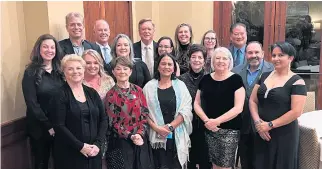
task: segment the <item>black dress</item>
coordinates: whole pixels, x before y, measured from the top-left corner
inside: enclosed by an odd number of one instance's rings
[[[155,165],[157,169],[181,169],[181,167],[180,163],[178,159],[175,141],[174,133],[173,133],[168,136],[166,144],[166,150],[162,148],[158,149],[153,149],[154,158],[155,162]],[[158,87],[158,98],[164,121],[164,124],[168,124],[172,122],[174,119],[175,114],[176,110],[176,99],[175,92],[172,86],[166,89],[159,89]]]
[[[235,92],[243,86],[243,82],[241,76],[237,74],[232,75],[226,79],[221,81],[214,80],[210,74],[206,74],[202,79],[199,84],[201,106],[205,113],[209,118],[215,119],[220,116],[227,112],[234,107]],[[238,145],[239,133],[241,126],[241,115],[239,114],[234,118],[219,125],[219,130],[215,132],[205,129],[205,138],[207,143],[208,149],[209,158],[212,163],[220,167],[233,167],[235,157],[235,153]]]
[[[294,121],[284,126],[277,128],[272,129],[269,133],[272,139],[269,142],[262,140],[260,136],[256,133],[254,144],[254,153],[255,161],[254,161],[256,169],[297,169],[299,136],[299,132],[298,121],[294,119]],[[263,83],[270,73],[271,72],[264,73],[258,83],[260,86],[257,93],[258,101],[258,109],[259,115],[261,119],[268,122],[274,120],[278,118],[287,112],[291,109],[291,95],[306,95],[306,89],[305,85],[292,85],[298,80],[302,78],[297,75],[293,75],[285,84],[283,87],[278,87],[271,89],[268,92],[266,85]]]
[[[191,144],[191,148],[189,154],[189,158],[190,160],[188,166],[189,169],[196,169],[196,164],[199,164],[199,169],[207,169],[211,168],[211,164],[208,159],[208,152],[205,140],[205,134],[204,136],[205,129],[203,121],[197,116],[194,110],[192,110],[193,115],[193,119],[192,123],[193,127],[193,131],[191,135],[190,136]],[[204,70],[200,71],[199,73],[195,73],[193,70],[189,70],[189,72],[187,72],[179,77],[179,79],[183,81],[186,85],[192,98],[192,108],[194,103],[194,102],[199,83],[202,78],[204,75]]]
[[[54,145],[54,160],[56,169],[70,169],[74,168],[81,169],[101,169],[102,154],[98,153],[96,157],[85,157],[80,151],[83,147],[84,143],[96,145],[100,150],[104,142],[106,136],[107,124],[107,116],[104,110],[103,104],[99,95],[94,89],[83,85],[83,89],[85,94],[86,99],[86,103],[81,103],[76,100],[68,84],[66,82],[59,90],[52,101],[52,110],[51,114],[55,131],[56,131]]]

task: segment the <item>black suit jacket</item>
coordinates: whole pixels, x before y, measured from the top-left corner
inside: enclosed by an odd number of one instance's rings
[[[63,57],[64,56],[68,54],[75,54],[72,44],[69,38],[61,41],[59,41],[59,44],[62,49],[63,53]],[[92,49],[97,51],[101,56],[104,62],[104,59],[100,48],[97,44],[89,42],[90,41],[84,40],[83,44],[84,48],[84,51],[88,49]],[[105,64],[105,61],[104,63],[104,70],[108,72],[109,75],[113,74],[112,73],[112,68],[110,64]]]
[[[142,60],[141,44],[141,41],[139,41],[133,44],[134,54],[135,56],[134,57]],[[157,50],[158,47],[156,42],[154,41],[153,40],[154,59],[154,60],[158,59],[156,58],[157,56],[157,52],[158,48]]]

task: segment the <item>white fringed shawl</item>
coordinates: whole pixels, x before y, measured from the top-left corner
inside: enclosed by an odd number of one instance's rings
[[[191,146],[191,144],[189,136],[192,132],[192,120],[193,116],[191,111],[192,111],[191,101],[192,101],[190,94],[185,84],[181,80],[175,79],[177,80],[172,80],[172,85],[174,89],[176,97],[176,109],[175,118],[180,114],[183,116],[184,120],[175,130],[175,142],[177,150],[179,161],[183,169],[187,168],[187,163],[189,159],[189,149]],[[143,92],[146,98],[149,111],[149,117],[159,126],[165,125],[159,102],[157,93],[158,85],[158,80],[153,79],[147,83],[143,89]],[[157,137],[157,132],[150,128],[149,133],[149,138],[151,145],[153,149],[162,148],[166,149],[166,139],[161,139]]]

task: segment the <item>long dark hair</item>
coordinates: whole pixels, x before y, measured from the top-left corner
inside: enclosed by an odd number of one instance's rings
[[[163,57],[164,58],[166,56],[170,57],[172,59],[174,66],[173,64],[174,68],[174,72],[171,75],[171,80],[177,79],[176,78],[175,72],[177,72],[177,68],[175,59],[174,58],[171,54],[165,53],[166,54],[162,54],[157,60],[157,64],[155,64],[156,70],[154,74],[154,79],[160,80],[161,76],[159,70],[158,72],[158,68]]]
[[[60,47],[58,42],[52,35],[48,34],[43,34],[37,39],[30,55],[30,59],[31,61],[27,66],[28,73],[32,76],[36,76],[36,84],[39,85],[42,79],[42,76],[45,71],[44,67],[45,67],[43,58],[42,57],[40,54],[40,51],[41,45],[43,42],[44,41],[50,39],[54,41],[55,45],[55,56],[52,61],[52,71],[56,73],[62,74],[61,70],[60,69],[60,61],[63,56],[63,53],[61,47]]]

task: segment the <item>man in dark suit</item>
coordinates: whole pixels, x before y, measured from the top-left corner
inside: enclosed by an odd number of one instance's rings
[[[111,48],[108,43],[108,42],[110,35],[110,30],[109,25],[106,20],[100,19],[102,20],[97,20],[95,23],[93,31],[94,31],[94,35],[96,43],[99,47],[101,51],[102,55],[101,55],[104,62],[104,67],[105,71],[107,71],[109,75],[112,75],[112,71],[111,60],[113,59],[111,55]]]
[[[66,18],[66,29],[69,34],[69,38],[63,40],[58,43],[61,47],[64,55],[71,54],[76,54],[80,56],[82,55],[85,50],[90,49],[96,50],[102,56],[101,51],[98,45],[90,42],[84,39],[84,20],[83,16],[79,13],[75,12],[70,12],[72,13],[67,14],[65,20]]]
[[[238,74],[242,77],[243,81],[246,91],[246,96],[243,110],[242,115],[242,127],[240,131],[241,132],[238,150],[240,156],[242,169],[254,169],[253,162],[253,139],[256,132],[254,124],[250,113],[249,106],[249,99],[255,84],[257,83],[261,76],[265,72],[269,72],[274,70],[274,67],[272,63],[267,62],[263,59],[264,57],[264,51],[262,50],[262,46],[259,42],[253,41],[254,42],[249,42],[246,48],[246,55],[247,62],[232,69],[233,72]]]
[[[229,49],[233,57],[234,68],[235,67],[247,63],[247,58],[246,60],[245,52],[247,40],[247,35],[246,26],[242,23],[236,23],[230,26],[230,37],[231,43],[229,47]]]
[[[155,30],[155,26],[151,19],[143,19],[139,21],[138,29],[139,27],[139,33],[141,40],[133,44],[135,59],[141,59],[147,66],[150,72],[151,77],[153,77],[154,71],[153,72],[156,62],[156,58],[158,50],[157,44],[153,39]]]

